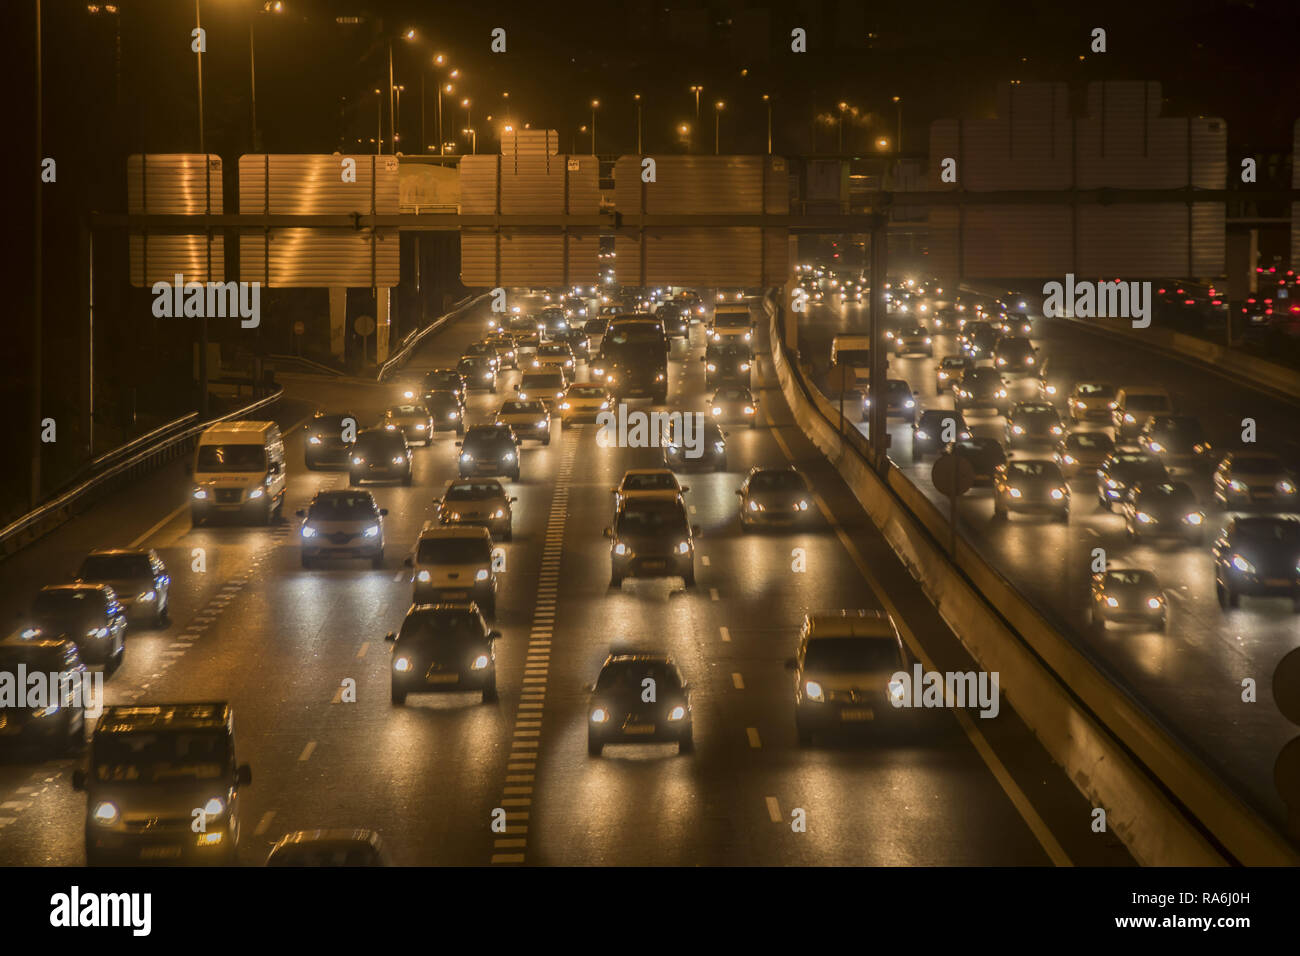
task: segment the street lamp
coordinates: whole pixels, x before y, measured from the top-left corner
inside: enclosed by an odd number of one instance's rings
[[[380,98],[382,91],[376,87],[373,91],[376,96],[377,114],[377,124],[376,151],[377,155],[382,152],[381,146],[382,142],[382,101]]]
[[[599,100],[593,99],[591,102],[592,117],[591,128],[591,151],[594,156],[596,153],[596,111],[600,106]]]
[[[715,102],[714,106],[715,112],[715,155],[719,155],[720,129],[720,114],[726,104],[720,100]]]
[[[897,110],[897,124],[896,139],[898,152],[901,152],[902,146],[902,117],[901,96],[893,96],[892,101],[896,104]]]
[[[634,100],[636,105],[637,121],[637,143],[636,150],[639,155],[642,151],[642,111],[641,94],[635,93]]]
[[[466,120],[467,128],[473,133],[473,127],[471,113],[471,101],[468,97],[461,100],[461,105],[466,109]],[[476,154],[476,148],[472,150]]]
[[[463,135],[467,135],[471,138],[472,148],[472,153],[476,155],[476,130],[472,128],[466,128],[462,130]]]
[[[838,151],[841,155],[844,151],[843,146],[843,127],[844,115],[848,108],[848,104],[842,100],[838,105],[839,112],[838,133]]]
[[[695,110],[696,124],[698,125],[700,117],[700,95],[703,89],[703,85],[692,85],[689,90],[694,93],[695,99]]]
[[[258,133],[256,105],[255,48],[255,37],[254,33],[257,11],[253,12],[249,19],[250,88],[253,152],[258,152],[260,147],[260,139]],[[283,9],[283,3],[267,1],[262,4],[260,13],[281,13]]]
[[[452,84],[439,85],[438,93],[437,108],[437,119],[439,142],[439,151],[440,155],[445,155],[442,118],[442,101],[443,93],[451,94],[454,89]]]
[[[772,107],[770,94],[763,94],[762,98],[767,108],[767,151],[770,156],[772,153]]]
[[[390,121],[390,133],[392,134],[393,150],[396,154],[395,95],[392,38],[390,35],[387,40],[388,66],[389,107]],[[400,34],[403,39],[412,40],[416,34],[414,29],[409,29]]]
[[[393,144],[394,152],[396,155],[398,142],[400,138],[400,100],[401,94],[404,90],[404,85],[397,85],[395,88],[396,101],[394,119]]]

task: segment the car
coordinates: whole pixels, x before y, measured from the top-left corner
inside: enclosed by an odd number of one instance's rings
[[[550,409],[556,409],[562,401],[570,381],[561,368],[553,367],[547,369],[527,371],[521,376],[521,380],[515,387],[520,400],[540,399]]]
[[[462,354],[461,358],[472,358],[481,357],[490,360],[494,368],[500,368],[495,344],[487,340],[482,340],[468,345]]]
[[[608,326],[610,314],[607,314],[588,319],[583,325],[582,332],[590,339],[603,336]],[[611,314],[617,314],[617,310]]]
[[[610,489],[615,498],[615,512],[623,501],[638,498],[664,498],[673,499],[681,497],[690,487],[681,485],[676,475],[670,469],[664,468],[627,469],[617,486]]]
[[[288,486],[284,443],[278,424],[272,421],[226,421],[208,426],[201,434],[188,472],[192,475],[191,520],[196,527],[216,516],[230,517],[267,525],[280,516]]]
[[[988,367],[972,367],[964,372],[960,380],[952,385],[954,408],[960,412],[970,409],[992,408],[999,415],[1006,409],[1008,393],[1005,382],[998,370]]]
[[[25,626],[0,641],[0,674],[7,675],[23,693],[6,699],[0,694],[0,756],[22,751],[35,751],[46,757],[80,752],[84,748],[87,704],[96,707],[96,702],[87,699],[90,685],[76,642],[68,636]],[[67,676],[46,684],[44,700],[29,697],[31,675],[52,673]],[[26,681],[19,677],[25,671]]]
[[[589,335],[583,330],[574,327],[556,333],[552,338],[555,343],[568,345],[575,360],[588,361],[591,354],[591,343]]]
[[[112,588],[130,623],[133,619],[145,621],[158,628],[167,623],[171,579],[158,553],[152,548],[93,549],[83,561],[74,578],[76,584],[105,584]]]
[[[531,363],[536,355],[541,343],[541,338],[535,327],[531,330],[515,333],[517,365],[521,368],[531,368]]]
[[[96,583],[74,583],[43,586],[34,598],[29,619],[31,625],[45,633],[66,635],[75,642],[82,659],[86,664],[104,664],[106,675],[115,672],[124,660],[127,623],[125,610],[112,586]]]
[[[497,390],[497,370],[495,358],[483,355],[461,357],[456,369],[464,376],[468,390],[486,390],[494,394]]]
[[[974,485],[992,485],[998,467],[1006,463],[1007,459],[1002,445],[995,439],[987,437],[968,437],[948,444],[946,450],[951,454],[958,455],[970,462],[974,471]]]
[[[381,424],[387,430],[401,432],[409,444],[417,441],[426,446],[431,442],[434,429],[432,416],[424,404],[398,404],[387,406]]]
[[[1296,477],[1277,455],[1263,450],[1240,450],[1226,453],[1213,474],[1214,499],[1222,508],[1234,510],[1262,509],[1290,511],[1295,509],[1297,497]]]
[[[1181,415],[1158,415],[1150,417],[1138,436],[1138,444],[1151,455],[1161,458],[1167,466],[1203,470],[1213,466],[1212,445],[1207,439],[1199,419],[1193,416]]]
[[[1112,384],[1101,382],[1081,382],[1074,385],[1067,403],[1069,416],[1072,423],[1089,422],[1111,422],[1112,405],[1116,396],[1116,389]]]
[[[1216,576],[1216,594],[1222,609],[1239,607],[1241,595],[1291,597],[1293,612],[1300,613],[1300,518],[1294,515],[1245,516],[1239,515],[1231,518],[1213,544]]]
[[[483,704],[498,700],[493,644],[501,637],[500,632],[489,628],[478,606],[473,602],[466,604],[414,604],[408,609],[399,631],[386,633],[385,641],[392,643],[391,668],[391,701],[394,706],[403,706],[410,693],[479,692]]]
[[[424,395],[424,404],[432,418],[434,432],[441,431],[454,431],[459,435],[463,435],[465,430],[466,406],[454,390],[433,390]]]
[[[562,424],[578,422],[594,422],[600,413],[610,409],[611,401],[607,390],[603,385],[586,383],[572,383],[566,387],[559,403],[559,408]]]
[[[320,559],[334,557],[368,558],[375,569],[383,567],[384,543],[383,517],[387,515],[387,509],[379,508],[369,491],[317,491],[307,509],[297,510],[297,516],[303,519],[300,531],[302,568],[310,568]]]
[[[795,720],[799,745],[810,746],[818,733],[872,727],[896,713],[894,702],[903,692],[892,676],[908,670],[908,658],[893,619],[884,611],[844,610],[837,613],[815,613],[804,616],[795,656],[784,663],[794,676]]]
[[[714,310],[712,321],[708,328],[708,338],[716,343],[731,339],[751,343],[753,338],[753,322],[749,307],[741,304],[722,304],[721,299]]]
[[[1166,468],[1160,460],[1140,451],[1131,451],[1119,449],[1107,456],[1097,471],[1097,490],[1099,505],[1106,510],[1113,511],[1115,503],[1121,503],[1127,499],[1136,485],[1143,482],[1154,483],[1168,482],[1170,477]]]
[[[458,457],[460,477],[493,476],[505,476],[516,482],[520,477],[520,442],[512,426],[501,423],[475,425],[468,428],[463,439],[455,444],[461,450]]]
[[[1122,506],[1128,536],[1132,541],[1147,536],[1175,536],[1201,544],[1205,539],[1206,517],[1189,485],[1183,481],[1163,482],[1140,482]]]
[[[1167,626],[1167,602],[1155,572],[1149,570],[1109,568],[1092,576],[1090,612],[1093,626],[1104,630],[1108,623],[1134,623],[1146,625],[1163,632]]]
[[[936,391],[941,394],[950,389],[954,381],[959,379],[965,371],[973,366],[973,362],[967,357],[963,355],[947,356],[939,360],[936,366],[935,379]]]
[[[727,471],[726,433],[714,421],[705,421],[698,435],[699,447],[695,449],[688,448],[686,443],[688,436],[684,428],[680,428],[675,419],[670,419],[668,435],[663,445],[663,454],[665,465],[674,471],[693,470]],[[698,449],[698,455],[691,454]]]
[[[812,492],[802,474],[794,468],[753,467],[736,493],[739,498],[739,515],[741,531],[748,531],[757,526],[790,526],[811,524],[818,515]]]
[[[365,480],[400,480],[404,485],[411,486],[413,478],[411,449],[401,430],[388,430],[383,427],[372,427],[359,433],[353,448],[353,455],[349,472],[349,485],[356,486]]]
[[[546,405],[540,398],[527,400],[510,400],[502,403],[495,417],[495,423],[508,425],[512,428],[520,441],[529,440],[539,441],[543,446],[549,446],[551,439],[551,414]]]
[[[605,529],[604,534],[610,541],[611,568],[610,587],[619,588],[627,577],[681,577],[686,588],[695,586],[694,555],[694,535],[698,533],[698,527],[692,527],[688,521],[685,505],[680,496],[675,498],[657,497],[634,497],[620,501],[615,515],[613,526]]]
[[[462,402],[467,398],[468,384],[464,376],[458,369],[448,368],[435,368],[425,372],[423,378],[423,390],[425,395],[437,391],[448,390],[453,391]],[[409,400],[415,397],[414,392],[403,397]]]
[[[559,306],[547,306],[540,311],[537,318],[537,330],[543,340],[553,339],[554,334],[569,329],[569,321],[563,308]]]
[[[679,754],[693,751],[693,730],[690,688],[672,658],[664,654],[642,653],[612,653],[607,657],[595,682],[590,689],[591,696],[588,708],[588,755],[599,757],[608,743],[628,743],[676,742]]]
[[[961,336],[960,341],[963,352],[974,361],[991,358],[993,350],[1001,335],[998,329],[992,324],[988,322],[968,323]]]
[[[903,327],[893,338],[895,355],[899,356],[915,354],[933,355],[932,337],[929,331],[921,325],[915,324]]]
[[[671,302],[666,302],[654,311],[654,315],[663,322],[665,334],[671,337],[687,338],[689,336],[690,316],[687,310],[677,303]]]
[[[1083,474],[1094,473],[1115,450],[1114,442],[1108,434],[1100,431],[1071,431],[1057,443],[1054,457],[1066,477],[1071,479]]]
[[[706,388],[713,389],[725,384],[739,385],[748,388],[751,382],[751,371],[753,364],[752,352],[749,345],[743,342],[728,341],[719,343],[707,343],[704,355],[699,359],[705,366]]]
[[[1117,442],[1134,439],[1146,424],[1147,419],[1153,416],[1169,415],[1174,412],[1173,402],[1168,392],[1164,388],[1125,386],[1118,389],[1111,411],[1111,420]]]
[[[1039,401],[1023,401],[1016,403],[1007,416],[1004,430],[1007,449],[1013,449],[1036,443],[1050,442],[1054,443],[1062,437],[1065,431],[1058,412],[1052,404]]]
[[[507,331],[501,330],[492,333],[482,341],[491,346],[498,363],[498,370],[509,368],[513,369],[518,368],[518,361],[514,336]]]
[[[758,402],[747,387],[735,385],[727,385],[719,388],[709,400],[710,413],[714,421],[725,423],[747,423],[752,429],[756,423]]]
[[[997,467],[993,476],[994,520],[1006,520],[1010,512],[1049,512],[1060,522],[1068,521],[1071,495],[1069,487],[1056,462],[1044,459],[1015,459]]]
[[[275,843],[269,853],[265,865],[271,867],[382,867],[392,865],[378,833],[367,829],[319,829],[290,832]]]
[[[933,334],[950,335],[960,330],[960,313],[955,309],[947,308],[945,309],[935,309],[930,317],[930,327]]]
[[[541,344],[528,366],[533,369],[544,369],[557,368],[562,369],[567,377],[572,375],[577,365],[571,347],[565,342],[552,341]]]
[[[509,542],[513,539],[512,518],[512,505],[518,501],[517,497],[508,495],[498,480],[494,478],[477,478],[473,479],[455,479],[448,482],[442,497],[437,503],[436,513],[439,522],[444,525],[478,525],[488,528],[493,538]]]
[[[995,344],[992,353],[994,367],[1005,375],[1029,374],[1036,375],[1038,358],[1035,349],[1029,339],[1019,336],[1002,335]]]
[[[887,417],[900,418],[910,423],[916,422],[917,399],[920,393],[914,393],[909,385],[905,380],[895,379],[886,379],[885,390],[886,413]],[[872,400],[869,395],[863,402],[864,414],[870,409]]]
[[[921,412],[912,426],[912,452],[914,460],[919,461],[927,453],[942,450],[949,442],[969,439],[971,434],[964,418],[959,412],[945,409],[926,409]]]
[[[465,604],[472,601],[489,619],[495,617],[498,583],[493,556],[493,540],[487,527],[449,524],[445,526],[428,520],[423,525],[412,553],[404,561],[405,566],[412,568],[412,600],[414,604],[443,603]]]
[[[84,822],[87,865],[191,862],[230,865],[237,859],[242,791],[253,783],[250,766],[236,760],[233,710],[226,701],[139,703],[105,706],[92,734],[86,767],[72,772],[72,788],[87,794]]]
[[[1003,334],[1008,336],[1027,337],[1031,335],[1033,328],[1031,319],[1027,315],[1003,313],[998,316],[996,323]]]
[[[306,444],[304,448],[305,465],[310,470],[318,470],[326,466],[341,466],[346,468],[350,460],[352,447],[358,427],[359,418],[351,412],[331,412],[317,411],[306,427]]]

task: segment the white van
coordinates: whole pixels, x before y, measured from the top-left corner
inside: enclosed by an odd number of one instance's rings
[[[871,339],[870,334],[838,334],[833,336],[830,356],[832,365],[843,364],[853,368],[856,380],[863,385],[869,382],[871,363],[870,357]]]
[[[191,469],[194,483],[191,502],[192,521],[196,526],[214,515],[224,515],[269,524],[282,507],[287,486],[284,446],[278,424],[267,421],[235,421],[210,426],[200,437]]]
[[[729,341],[742,341],[748,344],[752,344],[754,328],[750,308],[747,304],[719,304],[714,309],[713,316],[708,328],[708,341],[716,344]]]
[[[467,604],[474,601],[488,619],[495,618],[497,583],[493,558],[493,544],[488,528],[477,526],[444,526],[428,520],[423,526],[413,553],[404,563],[412,568],[413,604],[446,603]]]

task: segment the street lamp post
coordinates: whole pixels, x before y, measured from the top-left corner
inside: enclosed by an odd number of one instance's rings
[[[726,104],[720,100],[715,102],[714,106],[715,110],[715,155],[719,155],[720,137],[720,114]]]
[[[199,131],[199,151],[205,174],[205,215],[211,215],[211,173],[206,151],[204,123],[204,105],[202,73],[203,42],[199,43],[196,55],[197,98]],[[200,416],[204,421],[209,415],[207,354],[208,332],[206,309],[200,318],[199,376],[200,394]],[[205,231],[206,269],[204,281],[212,281],[211,268],[211,230],[209,226]],[[202,38],[200,0],[195,0],[196,28]]]
[[[600,105],[599,100],[593,99],[591,102],[592,117],[591,128],[591,149],[592,155],[596,155],[596,111]]]
[[[474,132],[473,128],[471,112],[471,100],[468,98],[464,98],[461,104],[466,110],[466,128],[472,133]],[[474,138],[475,145],[471,151],[476,154],[476,134]]]
[[[637,122],[637,141],[636,150],[639,155],[642,151],[642,108],[641,95],[638,93],[633,95],[636,106]]]
[[[763,94],[762,98],[767,108],[767,151],[770,156],[772,153],[772,107],[770,94]]]
[[[377,120],[376,154],[382,153],[382,121],[383,113],[381,96],[382,92],[379,88],[375,88],[373,92],[376,96]]]
[[[472,154],[476,154],[476,130],[472,128],[464,128],[461,133],[471,136],[472,150]]]
[[[842,155],[844,151],[843,142],[843,122],[845,113],[848,107],[847,102],[841,101],[838,105],[839,114],[838,133],[838,152]]]
[[[404,85],[397,85],[395,88],[395,105],[394,120],[393,143],[394,155],[398,150],[398,141],[400,138],[400,100],[401,94],[404,90]]]
[[[896,141],[897,151],[901,153],[902,147],[902,117],[901,96],[893,96],[892,101],[896,104],[897,110],[897,122]]]
[[[442,111],[442,101],[443,93],[452,94],[454,87],[449,83],[444,85],[439,85],[437,107],[437,119],[439,142],[439,155],[445,155],[445,142],[443,136]]]

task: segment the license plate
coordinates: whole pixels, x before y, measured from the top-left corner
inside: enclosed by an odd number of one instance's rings
[[[847,722],[852,721],[854,722],[871,720],[875,717],[872,708],[845,708],[840,711],[840,719]]]
[[[467,599],[468,593],[464,591],[448,591],[442,593],[442,597],[451,600],[462,600]]]
[[[1273,492],[1269,491],[1253,491],[1253,497],[1260,499],[1272,499],[1274,496]]]
[[[141,859],[168,859],[179,858],[181,855],[181,848],[177,846],[158,846],[154,847],[148,847],[141,849],[139,854]]]
[[[427,683],[440,684],[459,683],[460,675],[455,673],[435,673],[427,675]]]
[[[623,732],[628,735],[643,735],[654,734],[656,727],[652,724],[632,724],[624,727]]]
[[[656,570],[666,568],[666,562],[662,560],[648,560],[642,563],[644,567],[649,570]]]
[[[1291,582],[1284,578],[1271,578],[1269,579],[1265,579],[1265,585],[1269,587],[1287,587]]]

